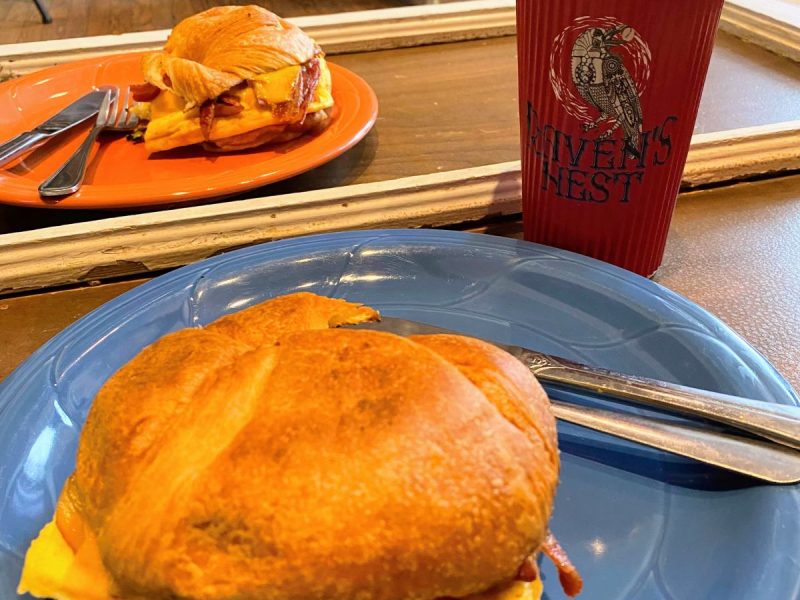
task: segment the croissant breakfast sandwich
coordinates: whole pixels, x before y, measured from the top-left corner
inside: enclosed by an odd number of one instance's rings
[[[333,327],[379,319],[377,312],[359,304],[304,293],[284,296],[222,318],[208,326],[171,333],[143,351],[105,383],[93,403],[81,435],[76,467],[63,488],[54,516],[28,549],[18,591],[57,600],[432,600],[537,600],[542,589],[537,560],[542,551],[556,562],[564,589],[570,596],[580,592],[581,579],[547,529],[560,468],[555,425],[545,393],[528,370],[510,355],[488,343],[455,335],[402,337],[377,331]]]
[[[162,51],[146,53],[141,63],[146,84],[131,86],[136,105],[134,111],[147,125],[144,135],[145,149],[150,153],[201,143],[205,149],[219,152],[239,150],[288,141],[304,134],[321,132],[329,125],[333,103],[330,73],[321,50],[312,39],[297,27],[260,6],[218,6],[183,20],[172,31]]]

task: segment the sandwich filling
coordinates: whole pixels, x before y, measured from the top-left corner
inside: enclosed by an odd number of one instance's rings
[[[45,526],[29,548],[18,590],[19,594],[29,593],[37,597],[55,600],[112,600],[112,586],[108,575],[103,566],[95,538],[82,524],[77,515],[72,514],[71,526],[77,530],[76,541],[80,545],[74,549],[62,533],[56,521],[61,521],[63,513],[59,512],[56,518]],[[530,581],[518,580],[482,593],[469,596],[463,600],[540,600],[543,589],[540,577]]]
[[[96,538],[77,511],[72,508],[68,497],[62,497],[58,504],[55,518],[44,527],[29,548],[18,587],[18,594],[29,593],[37,597],[55,600],[111,600],[117,597],[112,581],[104,567]],[[465,598],[465,600],[540,600],[543,588],[536,560],[532,555],[521,564],[514,581]],[[561,585],[568,596],[575,596],[581,591],[582,585],[581,577],[553,535],[549,533],[541,550],[557,567]]]
[[[226,150],[225,143],[229,139],[236,145],[233,138],[269,128],[267,138],[260,142],[272,141],[279,133],[284,135],[276,141],[285,141],[303,133],[309,129],[321,129],[327,122],[326,110],[333,106],[331,75],[324,57],[318,56],[302,65],[294,65],[255,76],[199,106],[190,104],[169,89],[161,89],[150,83],[132,88],[137,102],[134,111],[143,120],[149,121],[144,136],[146,150],[150,153],[201,143],[211,143],[209,149]]]

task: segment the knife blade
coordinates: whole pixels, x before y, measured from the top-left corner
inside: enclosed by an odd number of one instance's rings
[[[708,419],[757,435],[793,449],[800,449],[800,408],[769,403],[615,372],[586,365],[519,346],[502,344],[487,340],[510,353],[526,365],[537,378],[544,383],[588,391],[595,395],[608,396],[686,415]],[[380,322],[360,324],[353,327],[375,329],[403,335],[449,334],[470,335],[419,322],[383,316]]]
[[[40,145],[49,139],[87,120],[96,115],[107,91],[102,89],[90,92],[57,113],[33,129],[22,133],[0,146],[0,167],[24,153]]]
[[[587,407],[551,399],[552,410],[557,419],[571,423],[736,472],[777,484],[794,484],[800,482],[800,453],[789,447],[738,435],[730,434],[687,423],[679,423],[651,417],[643,417],[621,412]]]

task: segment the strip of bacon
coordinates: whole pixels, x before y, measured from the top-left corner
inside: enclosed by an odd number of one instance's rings
[[[227,92],[219,96],[216,100],[208,100],[201,105],[200,110],[200,126],[205,140],[209,140],[213,124],[215,118],[235,115],[243,111],[244,108],[235,96]]]
[[[568,596],[573,597],[577,595],[581,592],[583,585],[582,579],[574,565],[570,561],[566,553],[551,532],[548,535],[543,545],[542,549],[545,554],[555,565],[558,571],[560,582],[564,591]]]
[[[533,554],[525,559],[519,568],[516,576],[516,580],[526,582],[532,582],[539,579],[539,572],[537,564]]]
[[[220,117],[231,116],[239,113],[243,111],[243,107],[240,105],[236,106],[220,103],[215,105],[214,110],[214,117]]]
[[[302,66],[298,84],[298,88],[296,91],[297,105],[304,113],[312,100],[321,75],[320,63],[318,58],[313,58]]]
[[[295,82],[291,100],[277,104],[272,107],[272,111],[275,116],[282,120],[294,120],[302,122],[305,116],[308,106],[312,100],[321,75],[321,70],[318,58],[313,58],[302,66]]]
[[[140,84],[131,84],[129,87],[134,100],[138,102],[149,102],[155,99],[159,94],[161,90],[156,86],[150,83],[142,83]]]
[[[201,131],[205,140],[210,139],[212,125],[215,115],[215,102],[212,100],[206,100],[200,107],[200,116],[199,118]]]
[[[215,116],[230,116],[242,112],[243,106],[237,97],[228,92],[223,92],[217,99],[217,103],[215,109]]]
[[[234,107],[240,107],[242,106],[237,97],[233,95],[228,92],[223,92],[217,99],[217,103],[226,105]]]

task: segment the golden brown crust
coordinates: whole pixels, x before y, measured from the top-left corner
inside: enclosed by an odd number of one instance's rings
[[[162,51],[145,54],[142,61],[145,80],[162,89],[168,89],[185,99],[189,103],[199,105],[238,84],[259,74],[306,62],[312,59],[318,50],[314,41],[297,27],[258,5],[216,7],[194,15],[180,22],[172,31]]]
[[[206,329],[212,332],[219,333],[244,343],[253,348],[275,344],[283,336],[289,333],[310,330],[322,330],[347,324],[352,324],[378,320],[378,312],[369,307],[339,299],[327,298],[308,293],[297,293],[277,297],[244,310],[223,317],[210,324]]]
[[[527,435],[532,443],[542,443],[557,471],[559,463],[556,426],[546,393],[529,369],[511,355],[490,343],[477,339],[454,335],[424,335],[409,338],[436,352],[454,365],[493,402],[502,415]]]
[[[544,541],[558,474],[553,421],[545,396],[533,377],[512,358],[488,344],[456,336],[405,338],[367,330],[328,330],[331,326],[374,319],[378,314],[366,307],[306,294],[295,294],[275,299],[221,319],[206,328],[173,333],[142,352],[107,383],[95,401],[81,439],[78,467],[61,501],[75,497],[97,537],[104,562],[118,587],[119,597],[261,600],[426,599],[465,596],[512,579],[522,561]]]
[[[77,460],[76,473],[68,481],[66,493],[73,494],[71,487],[79,479],[80,492],[76,497],[81,503],[84,515],[93,527],[100,527],[107,512],[127,490],[140,464],[153,458],[174,419],[193,406],[193,401],[208,385],[209,377],[231,365],[247,347],[242,343],[207,330],[187,329],[166,336],[156,344],[145,349],[105,384],[94,401],[82,433]]]

